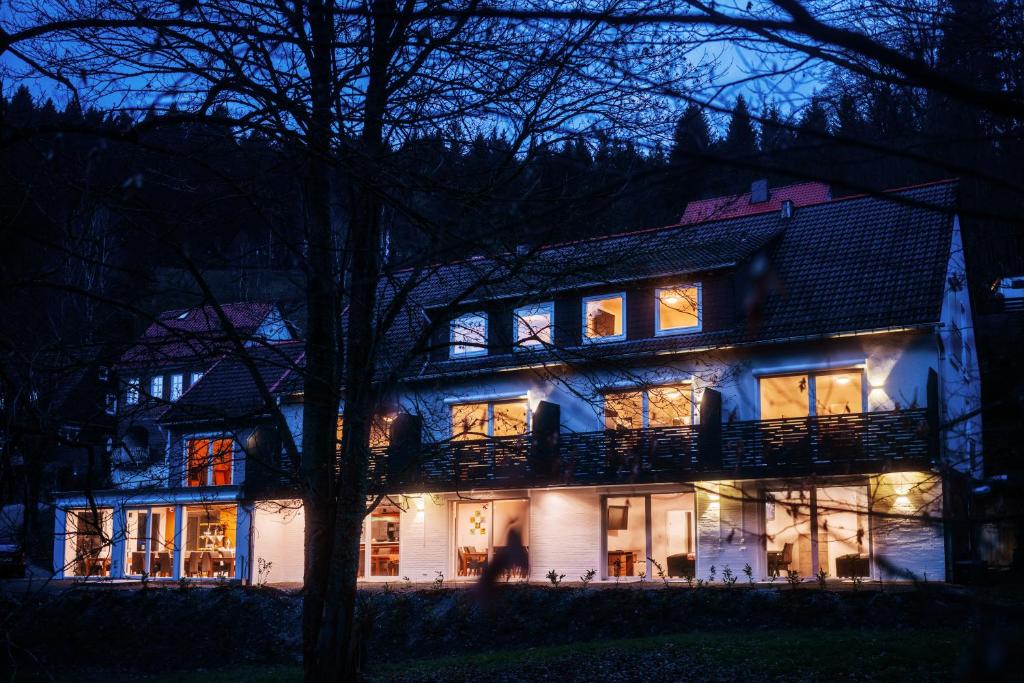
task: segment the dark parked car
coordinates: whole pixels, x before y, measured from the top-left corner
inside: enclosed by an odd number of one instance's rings
[[[17,544],[0,544],[0,578],[24,578],[26,569],[26,558],[21,546]]]

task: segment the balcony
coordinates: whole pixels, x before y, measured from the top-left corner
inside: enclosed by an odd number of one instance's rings
[[[425,445],[417,453],[399,453],[394,447],[375,449],[370,474],[375,489],[386,491],[449,491],[476,488],[524,488],[694,481],[715,478],[744,478],[877,472],[897,467],[926,467],[934,460],[926,409],[907,410],[726,423],[711,425],[558,434],[542,446],[531,435]]]

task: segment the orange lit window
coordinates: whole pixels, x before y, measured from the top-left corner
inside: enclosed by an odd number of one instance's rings
[[[187,486],[192,487],[211,485],[219,486],[232,484],[232,456],[233,444],[231,439],[222,438],[220,439],[194,439],[188,441],[186,446],[187,456]]]
[[[382,448],[387,447],[390,443],[390,430],[394,417],[390,415],[375,415],[372,420],[370,431],[370,435],[369,444],[370,448]],[[344,428],[344,420],[343,415],[339,415],[337,419],[336,430],[337,449],[340,452]]]

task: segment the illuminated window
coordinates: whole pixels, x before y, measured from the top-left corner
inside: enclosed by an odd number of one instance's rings
[[[514,311],[514,333],[515,345],[517,349],[550,345],[552,341],[553,317],[553,304],[547,303],[520,307]]]
[[[613,341],[625,339],[625,295],[621,294],[590,297],[583,299],[583,324],[585,341]]]
[[[171,375],[170,396],[170,401],[175,401],[179,399],[183,392],[183,375],[179,374]]]
[[[151,379],[150,390],[150,396],[158,400],[163,398],[163,376],[156,376]]]
[[[450,330],[450,357],[463,357],[487,354],[487,317],[485,313],[472,313],[464,315],[452,320]]]
[[[237,507],[233,505],[209,505],[185,507],[185,546],[182,555],[182,575],[192,578],[236,578],[237,530]]]
[[[640,391],[608,393],[604,395],[605,429],[631,429],[667,427],[693,424],[693,414],[692,388],[690,384],[656,387]]]
[[[393,415],[375,415],[372,421],[370,431],[369,446],[372,448],[380,448],[387,447],[390,443],[390,435],[391,425],[394,419]],[[336,429],[336,435],[337,447],[340,451],[343,435],[343,426],[344,420],[343,415],[339,414],[337,418]]]
[[[451,406],[452,428],[452,439],[458,441],[521,435],[526,433],[528,424],[528,407],[525,399],[509,401],[456,404]]]
[[[760,419],[800,418],[812,415],[837,415],[864,412],[863,393],[863,373],[859,369],[846,372],[837,372],[764,377],[760,379]]]
[[[697,331],[701,326],[700,309],[701,288],[696,285],[656,289],[657,304],[656,311],[656,334],[662,334]]]
[[[139,378],[136,377],[127,379],[127,386],[125,398],[125,405],[136,405],[139,401],[139,396],[140,382]]]
[[[187,483],[188,487],[230,485],[232,481],[232,461],[233,441],[228,438],[202,438],[188,440],[186,444],[187,470]]]

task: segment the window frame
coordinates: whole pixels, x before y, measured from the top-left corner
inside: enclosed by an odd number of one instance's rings
[[[804,417],[796,418],[762,418],[763,410],[761,395],[761,381],[767,379],[775,379],[785,377],[792,377],[807,376],[807,391],[808,411],[806,418],[818,416],[817,403],[817,378],[830,375],[859,374],[861,383],[861,401],[860,410],[853,414],[860,414],[870,412],[868,397],[870,388],[864,367],[854,367],[846,368],[839,367],[822,370],[807,370],[757,375],[757,421],[769,419],[805,419]]]
[[[632,394],[639,393],[641,397],[641,429],[650,429],[649,421],[650,415],[650,403],[649,392],[653,389],[663,389],[688,387],[690,410],[690,427],[697,426],[697,408],[695,398],[696,393],[693,378],[673,383],[653,385],[644,387],[611,387],[601,391],[601,410],[602,430],[607,431],[614,431],[614,428],[608,428],[605,412],[607,403],[607,396],[611,394]]]
[[[627,313],[627,296],[625,291],[620,291],[583,297],[581,300],[581,319],[582,327],[581,331],[582,343],[586,344],[591,343],[606,343],[626,340],[628,331],[627,322],[628,318]],[[619,334],[600,337],[589,337],[587,333],[588,329],[587,310],[587,304],[592,301],[611,299],[620,297],[621,301],[622,325],[622,332]]]
[[[667,336],[681,334],[688,334],[702,331],[703,318],[702,313],[703,303],[702,284],[698,282],[688,282],[655,288],[655,313],[654,317],[655,323],[655,336]],[[693,288],[697,291],[696,304],[696,313],[697,323],[693,326],[661,329],[661,292],[671,290]]]
[[[150,378],[149,387],[149,394],[151,398],[158,400],[163,400],[165,384],[163,375],[155,375]],[[159,392],[155,391],[158,384],[159,386]]]
[[[241,449],[232,435],[216,432],[192,434],[185,437],[182,444],[182,454],[184,465],[182,472],[183,487],[187,489],[216,488],[221,488],[238,485],[236,481],[235,465]],[[193,486],[189,484],[190,467],[189,462],[189,443],[199,441],[207,443],[206,483]],[[225,484],[213,484],[215,462],[213,456],[210,452],[213,442],[224,440],[229,441],[231,446],[228,464],[229,481]]]
[[[184,373],[175,373],[170,375],[169,396],[169,401],[173,402],[179,399],[184,392]]]
[[[472,312],[463,314],[451,319],[449,323],[449,358],[453,359],[458,358],[476,357],[483,356],[488,354],[489,337],[489,317],[486,311]],[[467,345],[465,342],[455,342],[455,330],[458,322],[468,318],[479,318],[483,320],[483,337],[481,345],[478,348],[471,343]],[[461,351],[456,350],[458,346],[469,347],[465,350]],[[467,326],[463,325],[463,329]]]
[[[141,387],[140,385],[140,377],[131,377],[126,381],[125,402],[125,406],[133,406],[139,404]]]
[[[529,398],[525,396],[521,398],[507,398],[472,400],[461,401],[448,403],[448,411],[449,441],[457,442],[454,423],[452,419],[454,409],[459,406],[484,404],[487,408],[486,436],[481,438],[465,439],[465,441],[482,441],[497,438],[510,438],[516,436],[525,436],[530,434],[532,430],[532,413]],[[510,435],[495,437],[494,432],[495,406],[507,403],[520,403],[525,403],[525,429],[522,435]]]
[[[554,344],[555,309],[553,301],[534,304],[527,304],[513,309],[512,330],[513,350],[518,351],[526,351]],[[534,338],[528,338],[524,341],[518,340],[519,326],[524,310],[534,314],[540,311],[546,311],[548,318],[547,330],[551,339],[547,342]]]

